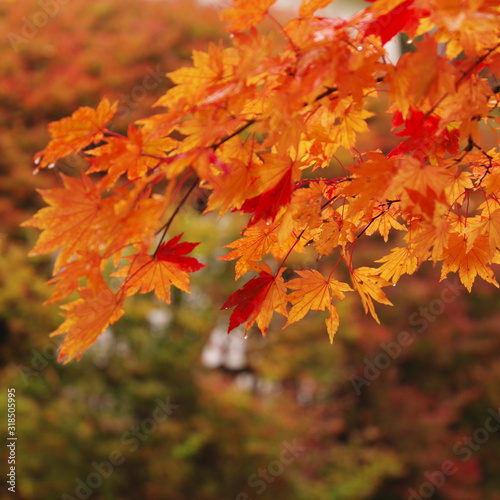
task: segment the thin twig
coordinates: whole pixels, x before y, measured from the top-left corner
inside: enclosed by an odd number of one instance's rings
[[[162,234],[160,240],[154,253],[153,258],[155,257],[166,235],[168,230],[174,219],[177,214],[186,201],[189,196],[197,185],[199,180],[197,176],[195,180],[187,191],[182,199],[170,217],[168,221],[164,224]]]

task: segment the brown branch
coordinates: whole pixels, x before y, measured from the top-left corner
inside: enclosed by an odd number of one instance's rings
[[[395,200],[386,200],[386,203],[383,205],[386,205],[385,209],[376,216],[371,219],[370,221],[360,233],[356,236],[356,240],[360,238],[368,229],[374,222],[376,220],[382,216],[388,211],[392,204],[402,201],[398,199]]]

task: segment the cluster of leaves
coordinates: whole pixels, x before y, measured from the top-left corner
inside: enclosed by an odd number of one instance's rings
[[[270,14],[271,0],[250,3],[238,0],[223,14],[232,35],[232,47],[211,45],[207,52],[194,51],[192,66],[168,74],[175,85],[156,102],[167,110],[130,125],[126,136],[107,128],[118,106],[104,98],[96,109],[85,107],[50,125],[51,142],[34,158],[38,169],[49,167],[70,153],[81,153],[90,165],[80,178],[62,177],[63,187],[40,191],[48,205],[26,223],[43,231],[31,254],[60,251],[55,264],[53,302],[63,301],[76,291],[81,297],[63,306],[66,319],[53,335],[66,334],[59,357],[67,362],[91,346],[104,329],[122,316],[125,297],[153,290],[158,297],[169,302],[171,285],[189,292],[189,273],[202,267],[194,258],[186,256],[196,244],[181,242],[179,234],[165,242],[172,221],[190,192],[199,184],[208,194],[206,211],[251,213],[241,238],[230,244],[226,260],[236,259],[236,279],[250,271],[259,273],[228,299],[222,308],[234,307],[229,327],[244,324],[247,331],[255,322],[264,335],[275,311],[287,317],[287,325],[302,319],[309,310],[329,310],[326,326],[332,340],[340,322],[334,301],[353,289],[359,293],[365,310],[378,320],[373,303],[391,304],[382,288],[396,283],[403,274],[413,274],[424,261],[442,262],[441,279],[456,271],[469,292],[477,275],[498,287],[491,265],[500,263],[499,147],[488,147],[487,129],[495,138],[500,120],[497,112],[499,88],[496,78],[500,62],[500,7],[493,1],[463,2],[457,7],[444,0],[378,0],[348,20],[314,17],[314,12],[330,2],[322,0],[302,1],[298,17],[279,29],[283,42],[278,49],[271,35],[260,34],[255,26]],[[402,139],[388,155],[378,151],[356,152],[356,137],[368,129],[368,103],[387,93],[394,135]],[[377,267],[356,267],[352,258],[358,238],[376,234],[398,241]],[[332,268],[326,273],[306,268],[286,283],[283,274],[290,254],[306,252],[312,246],[317,257],[332,256]],[[392,63],[384,50],[384,44],[400,32],[416,40],[415,49]],[[356,153],[354,162],[332,176],[332,163],[341,147]],[[333,277],[342,260],[350,273],[351,285]],[[112,289],[104,278],[110,267],[121,283]],[[402,238],[392,237],[391,230],[405,232]],[[269,255],[277,262],[273,271]]]
[[[187,62],[193,49],[203,47],[220,35],[221,23],[213,8],[198,5],[192,0],[175,0],[171,2],[146,2],[142,0],[130,0],[125,10],[120,0],[104,0],[98,4],[79,0],[68,2],[29,0],[21,2],[7,0],[0,4],[0,48],[2,55],[0,62],[0,136],[0,229],[20,239],[26,235],[17,229],[41,204],[34,188],[46,188],[54,185],[54,175],[32,176],[31,157],[48,142],[47,123],[71,114],[79,106],[94,104],[105,94],[121,102],[113,121],[116,130],[125,131],[129,122],[151,114],[151,106],[170,84],[164,73],[176,69]],[[77,171],[82,162],[67,158],[57,166],[69,173]],[[190,15],[196,8],[200,16]]]

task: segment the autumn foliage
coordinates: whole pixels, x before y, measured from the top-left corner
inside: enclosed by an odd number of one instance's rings
[[[31,255],[59,251],[54,268],[52,302],[72,300],[63,306],[65,320],[53,335],[66,334],[60,349],[60,361],[79,357],[105,329],[122,315],[125,297],[150,291],[169,303],[171,285],[189,293],[190,274],[204,266],[190,255],[197,243],[184,242],[181,235],[170,235],[171,222],[196,186],[208,193],[206,211],[246,213],[241,238],[227,245],[230,250],[223,260],[235,260],[235,278],[255,272],[221,307],[233,309],[228,329],[243,325],[247,331],[255,322],[264,335],[275,312],[287,318],[286,326],[300,320],[310,311],[325,311],[326,330],[332,340],[340,323],[335,303],[349,292],[358,292],[365,310],[378,321],[374,303],[391,304],[383,290],[406,274],[411,275],[426,261],[441,265],[441,279],[455,271],[469,292],[477,276],[498,287],[492,266],[500,262],[500,153],[497,145],[500,53],[500,7],[495,0],[452,2],[445,0],[377,0],[348,20],[313,16],[330,1],[303,0],[297,17],[281,27],[269,10],[274,1],[248,2],[238,0],[224,13],[233,46],[211,45],[207,52],[193,52],[193,66],[168,73],[174,85],[155,103],[165,110],[130,125],[126,136],[118,134],[110,125],[119,106],[104,97],[96,109],[84,106],[68,117],[50,124],[51,141],[35,158],[36,169],[50,168],[67,155],[79,153],[89,164],[80,178],[61,174],[62,186],[39,191],[47,205],[25,223],[42,231]],[[357,137],[370,129],[371,107],[376,101],[387,102],[397,146],[390,151],[357,151]],[[362,239],[379,234],[387,244],[387,254],[375,262],[356,264],[355,251]],[[401,32],[414,41],[412,51],[391,62],[383,45]],[[289,256],[312,251],[316,257],[309,269],[298,270],[290,280],[285,277]],[[256,27],[265,17],[277,22],[276,33],[260,33]],[[340,150],[351,151],[353,162],[348,166],[336,160]],[[325,258],[331,264],[329,272],[321,274],[313,263]],[[342,261],[350,276],[347,284],[339,270]],[[105,277],[119,278],[119,286],[111,288]]]

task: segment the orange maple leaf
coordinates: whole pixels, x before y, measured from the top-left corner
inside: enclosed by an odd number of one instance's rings
[[[467,252],[468,239],[468,235],[464,234],[452,233],[449,238],[448,245],[444,252],[444,258],[440,281],[444,280],[449,272],[458,272],[461,281],[470,293],[474,280],[477,275],[481,276],[484,280],[499,288],[499,285],[489,264],[492,258],[489,251],[489,242],[487,236],[481,235],[476,238],[471,249]]]
[[[123,298],[113,293],[102,278],[93,286],[79,288],[80,298],[63,306],[65,321],[50,336],[66,335],[59,349],[58,361],[68,362],[75,357],[80,358],[83,352],[93,345],[97,339],[109,325],[117,321],[124,313],[122,308]]]
[[[309,310],[324,311],[327,307],[330,311],[330,317],[326,322],[327,328],[331,342],[338,326],[338,322],[335,321],[335,315],[336,309],[332,314],[332,298],[336,297],[342,300],[346,295],[342,292],[353,291],[349,285],[331,278],[325,279],[325,277],[315,269],[295,272],[301,277],[293,279],[286,283],[286,287],[295,290],[287,296],[287,300],[294,305],[289,312],[287,322],[285,327],[302,319]]]
[[[233,7],[228,8],[222,13],[223,20],[229,23],[228,30],[231,31],[241,31],[254,26],[262,20],[271,6],[277,1],[275,0],[254,0],[250,1],[246,0],[233,0]]]
[[[129,125],[128,132],[128,137],[107,137],[107,143],[88,151],[91,166],[86,173],[106,171],[107,175],[106,186],[112,186],[120,176],[126,173],[129,179],[135,179],[145,176],[149,169],[154,168],[166,156],[166,152],[174,148],[176,142],[173,138],[157,137],[153,131],[146,128],[137,128],[133,125]]]
[[[37,153],[34,158],[36,163],[40,168],[45,167],[70,154],[81,150],[90,144],[99,142],[102,138],[104,134],[104,126],[111,120],[115,113],[117,108],[117,102],[111,104],[107,98],[103,98],[96,109],[88,107],[82,107],[75,111],[71,117],[67,117],[49,124],[49,131],[51,136],[51,140],[45,149]]]
[[[50,206],[42,208],[35,216],[21,224],[43,230],[30,254],[31,256],[49,253],[61,248],[54,266],[54,272],[58,271],[64,263],[69,261],[76,252],[100,247],[104,239],[103,228],[109,233],[109,228],[115,228],[114,224],[115,218],[109,201],[101,199],[101,192],[98,187],[91,182],[88,176],[83,174],[81,179],[69,177],[61,174],[64,187],[38,191]]]
[[[188,272],[194,272],[206,266],[200,263],[194,257],[185,257],[198,243],[179,242],[181,234],[160,245],[155,255],[139,253],[126,258],[132,262],[116,271],[112,276],[125,278],[120,290],[127,296],[137,293],[146,293],[154,290],[155,295],[161,300],[171,303],[170,287],[173,285],[185,292],[190,293]]]
[[[302,0],[299,10],[299,17],[309,17],[313,15],[316,10],[323,8],[329,5],[334,0]]]
[[[392,283],[377,275],[377,269],[366,267],[362,267],[354,270],[351,272],[354,287],[358,292],[362,300],[365,313],[369,312],[376,321],[380,324],[380,321],[375,311],[373,300],[386,305],[393,305],[389,300],[381,289],[381,287],[393,285]]]
[[[97,252],[93,251],[83,251],[78,253],[78,258],[65,264],[64,267],[46,284],[55,284],[51,297],[43,304],[50,304],[55,302],[59,302],[65,299],[80,288],[80,280],[85,277],[90,285],[96,287],[102,279],[101,270],[102,257]]]
[[[249,227],[244,231],[243,237],[225,246],[234,250],[224,256],[219,257],[220,260],[229,260],[238,259],[235,265],[235,279],[237,279],[250,270],[254,269],[254,264],[262,258],[278,240],[275,231],[277,224],[270,225],[263,221],[259,221],[257,224]]]
[[[488,238],[490,255],[493,256],[497,248],[500,248],[500,209],[493,210],[490,214],[490,209],[489,204],[485,203],[486,206],[481,217],[478,221],[468,225],[464,232],[467,236],[468,241],[466,251],[469,252],[472,248],[477,237],[481,235],[486,235]]]
[[[246,198],[249,198],[256,194],[255,175],[253,172],[252,163],[248,164],[240,159],[232,158],[226,163],[212,153],[208,158],[215,173],[210,172],[209,184],[212,191],[208,200],[207,205],[206,212],[211,211],[220,206],[220,214],[222,215],[231,208],[240,209]]]

